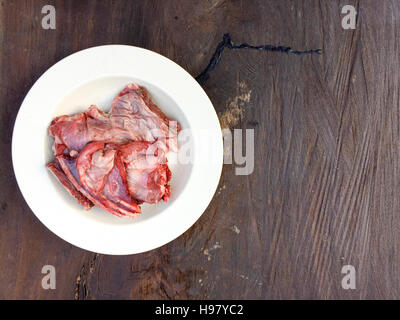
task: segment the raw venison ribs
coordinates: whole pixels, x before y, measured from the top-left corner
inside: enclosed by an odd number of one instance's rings
[[[141,212],[140,204],[145,202],[155,204],[161,200],[168,201],[171,193],[169,183],[172,174],[167,164],[166,156],[169,151],[178,152],[177,135],[181,128],[177,122],[170,119],[154,104],[147,90],[139,85],[133,83],[126,86],[114,99],[109,113],[105,113],[93,105],[85,112],[69,116],[59,116],[52,121],[49,128],[49,133],[54,139],[53,149],[55,157],[53,162],[47,165],[49,169],[69,193],[87,210],[96,205],[115,215],[132,217]]]

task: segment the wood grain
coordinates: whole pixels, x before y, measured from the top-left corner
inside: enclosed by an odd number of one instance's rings
[[[400,87],[400,5],[398,1],[351,0],[343,1],[243,1],[203,0],[194,2],[168,1],[84,1],[0,0],[0,228],[0,299],[327,299],[400,299],[400,163],[400,118],[399,111]],[[225,50],[221,61],[203,86],[220,117],[229,128],[255,128],[255,171],[249,176],[235,176],[233,165],[225,165],[217,193],[201,219],[188,231],[173,242],[159,249],[139,255],[118,257],[99,255],[78,249],[60,239],[44,227],[31,212],[20,193],[13,174],[10,149],[13,124],[21,102],[31,86],[46,69],[62,58],[81,49],[102,44],[120,43],[143,47],[160,53],[175,61],[195,76],[204,69],[222,36],[228,31],[236,43],[285,45],[300,50],[322,48],[323,55],[297,56],[266,52]],[[358,8],[357,30],[342,30],[340,10],[346,3]],[[41,29],[41,7],[53,3],[57,12],[57,30]],[[57,290],[43,290],[41,269],[44,264],[55,265],[57,272]],[[343,290],[341,269],[344,264],[354,265],[357,271],[357,290]],[[235,117],[229,117],[236,106],[240,110]]]

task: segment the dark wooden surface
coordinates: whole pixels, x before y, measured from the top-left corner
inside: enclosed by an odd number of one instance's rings
[[[297,1],[86,1],[0,0],[0,299],[198,299],[202,298],[265,299],[325,299],[400,298],[400,116],[399,111],[400,87],[400,2],[395,0]],[[11,163],[11,138],[14,121],[20,105],[28,90],[43,72],[57,61],[74,52],[92,46],[117,43],[135,45],[156,51],[175,61],[195,76],[204,69],[222,36],[228,31],[236,43],[287,45],[300,50],[322,48],[323,55],[301,56],[243,50],[226,50],[220,63],[204,86],[225,127],[255,129],[255,170],[251,176],[235,176],[233,165],[225,165],[217,193],[203,216],[190,230],[173,242],[152,252],[131,256],[105,256],[83,251],[61,240],[41,224],[27,206],[16,184]],[[342,30],[340,9],[346,4],[353,4],[359,12],[356,30]],[[46,4],[54,4],[57,14],[57,30],[41,29],[41,7]],[[43,290],[41,269],[44,264],[55,265],[57,273],[57,290]],[[344,264],[354,265],[357,271],[357,290],[343,290],[341,269]]]

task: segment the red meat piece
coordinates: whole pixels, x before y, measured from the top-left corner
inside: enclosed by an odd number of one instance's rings
[[[73,196],[88,210],[94,204],[118,216],[133,216],[141,211],[137,203],[157,203],[162,199],[168,201],[170,194],[170,188],[168,184],[171,178],[171,172],[168,167],[166,155],[169,150],[177,152],[177,135],[180,129],[179,124],[169,118],[154,104],[147,90],[136,84],[129,84],[114,99],[110,113],[105,113],[93,105],[85,112],[70,116],[61,116],[54,119],[49,128],[49,134],[55,138],[53,148],[55,155],[55,161],[47,166],[67,190]]]
[[[93,207],[93,203],[74,187],[74,186],[59,166],[57,161],[54,161],[54,162],[47,165],[47,167],[54,175],[58,180],[71,195],[76,198],[81,205],[87,210],[91,209]]]
[[[127,181],[129,190],[133,197],[139,201],[150,203],[156,203],[163,199],[164,201],[168,201],[170,195],[170,191],[168,183],[171,178],[171,173],[167,165],[167,160],[162,150],[158,149],[155,145],[148,142],[132,142],[119,148],[122,162],[125,164],[127,175]]]
[[[76,167],[76,159],[64,155],[60,155],[56,157],[60,164],[60,166],[70,181],[74,186],[78,190],[86,197],[96,205],[115,215],[120,216],[128,216],[133,217],[137,213],[141,213],[140,207],[133,201],[128,206],[117,204],[113,200],[107,199],[105,195],[101,194],[93,194],[86,190],[86,188],[82,186],[79,180],[79,176]],[[114,181],[107,179],[112,183]],[[134,210],[131,209],[134,208]]]
[[[65,146],[73,157],[81,151],[86,144],[92,141],[99,141],[107,143],[116,143],[120,144],[127,143],[131,141],[145,141],[152,142],[159,141],[160,147],[164,144],[165,153],[169,150],[177,152],[177,135],[180,130],[179,124],[169,118],[153,103],[147,90],[143,87],[131,83],[114,98],[110,114],[105,113],[92,104],[86,112],[70,116],[65,116],[56,117],[52,122],[49,128],[50,135],[54,137],[55,143],[53,148],[56,155],[60,154],[65,151],[59,148],[60,145]]]
[[[137,141],[142,141],[153,142],[157,140],[165,143],[166,152],[170,149],[175,152],[177,151],[177,134],[180,130],[179,124],[166,116],[153,102],[147,90],[143,87],[134,83],[127,86],[114,98],[110,114],[112,120],[113,126],[126,129],[130,134],[130,140]]]

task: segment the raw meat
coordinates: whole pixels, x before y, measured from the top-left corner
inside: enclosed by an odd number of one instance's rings
[[[72,152],[76,151],[80,151],[90,140],[88,134],[87,126],[86,117],[85,113],[80,113],[73,116],[64,116],[56,117],[52,122],[49,128],[50,135],[54,137],[54,141],[53,150],[56,155],[61,154],[67,149]]]
[[[170,149],[175,152],[177,151],[177,133],[180,129],[179,124],[167,117],[162,112],[152,101],[146,89],[136,84],[130,84],[118,95],[114,98],[110,114],[111,120],[114,127],[123,128],[127,130],[130,134],[130,140],[137,141],[144,141],[153,142],[157,140],[166,144],[166,150]]]
[[[80,204],[87,210],[89,210],[92,206],[93,208],[93,203],[85,197],[82,193],[77,190],[62,170],[59,166],[57,162],[55,160],[55,162],[48,164],[47,167],[54,175],[70,194],[77,199]]]
[[[132,142],[125,145],[120,148],[121,158],[126,167],[128,187],[131,194],[137,200],[149,203],[156,203],[163,199],[164,201],[168,201],[170,193],[168,182],[171,180],[171,173],[167,165],[167,160],[165,154],[162,150],[156,148],[153,144],[146,142]]]
[[[102,142],[91,142],[82,150],[77,159],[76,166],[81,184],[90,192],[96,194],[102,191],[105,185],[107,178],[114,166],[114,161],[116,150],[104,150],[105,144]]]
[[[168,201],[171,193],[169,183],[171,179],[171,172],[168,167],[166,155],[170,151],[178,151],[177,135],[180,130],[179,124],[166,116],[153,102],[147,90],[136,84],[129,84],[114,98],[110,113],[105,113],[92,104],[87,111],[70,116],[60,116],[55,118],[50,125],[49,133],[54,139],[53,149],[55,156],[55,161],[47,166],[70,194],[76,198],[85,209],[90,209],[94,204],[118,216],[134,216],[142,211],[138,205],[144,202],[151,203],[156,203],[161,200]]]
[[[56,157],[59,162],[62,169],[75,188],[80,191],[83,195],[96,205],[115,215],[120,216],[129,216],[133,217],[136,213],[140,213],[141,211],[138,205],[132,202],[129,207],[120,205],[111,200],[106,198],[103,194],[93,194],[89,192],[80,184],[79,179],[78,173],[76,169],[76,159],[64,155],[60,155]],[[130,209],[134,207],[134,210]]]
[[[97,141],[122,144],[132,141],[144,141],[153,142],[157,141],[166,151],[177,151],[177,135],[180,130],[179,124],[164,115],[160,109],[153,103],[146,89],[136,84],[130,84],[114,98],[110,114],[106,114],[93,105],[85,112],[70,116],[64,116],[56,117],[52,122],[49,128],[50,135],[54,137],[55,141],[54,148],[55,154],[61,154],[67,149],[74,154],[79,153],[88,142]]]

